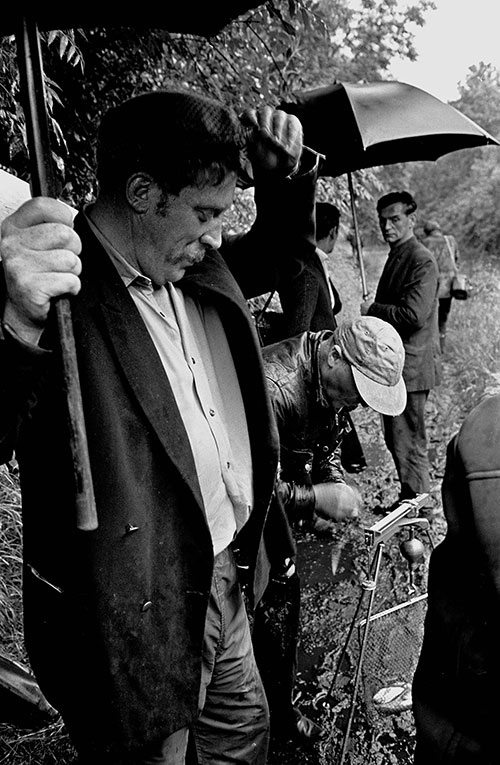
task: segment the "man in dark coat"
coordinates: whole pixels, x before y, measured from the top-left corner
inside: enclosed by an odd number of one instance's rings
[[[72,223],[72,212],[56,199],[31,199],[3,223],[1,249],[4,282],[2,294],[0,460],[6,462],[14,451],[19,462],[23,505],[25,634],[31,663],[44,695],[61,713],[82,763],[184,764],[189,735],[202,761],[265,764],[268,740],[268,708],[253,654],[235,557],[248,576],[249,598],[258,598],[266,584],[267,561],[261,539],[277,467],[277,436],[264,378],[256,334],[241,291],[220,255],[222,215],[232,202],[244,140],[256,168],[289,186],[288,173],[297,170],[301,151],[301,127],[297,120],[267,107],[245,115],[251,138],[233,113],[215,101],[183,92],[157,92],[140,95],[109,111],[101,124],[98,157],[99,195]],[[96,531],[76,530],[75,485],[55,321],[50,302],[62,294],[74,295],[72,314],[98,520]],[[246,262],[253,274],[256,262]]]
[[[434,256],[414,237],[416,202],[407,191],[396,191],[383,196],[376,205],[383,237],[391,249],[378,284],[374,301],[368,300],[361,304],[361,314],[375,316],[387,321],[400,333],[405,349],[405,365],[403,375],[408,394],[408,401],[404,411],[399,417],[383,417],[385,442],[394,459],[400,484],[399,501],[415,497],[419,493],[429,492],[430,482],[425,419],[425,408],[430,389],[440,382],[440,354],[437,311],[438,271]]]

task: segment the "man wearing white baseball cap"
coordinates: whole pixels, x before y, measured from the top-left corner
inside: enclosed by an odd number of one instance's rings
[[[384,320],[367,316],[339,325],[334,342],[340,347],[343,357],[350,365],[356,387],[364,403],[376,411],[389,416],[400,415],[406,405],[406,389],[402,376],[405,355],[402,341],[396,330]]]
[[[255,614],[253,636],[255,654],[264,684],[271,712],[271,735],[298,736],[303,740],[321,736],[321,729],[292,705],[299,623],[300,581],[294,566],[295,547],[292,528],[297,523],[310,522],[315,531],[329,531],[333,522],[353,519],[358,515],[362,498],[355,487],[346,483],[340,459],[340,445],[349,425],[347,414],[359,405],[366,405],[387,416],[400,414],[406,406],[406,389],[402,377],[405,356],[402,342],[396,330],[386,322],[374,317],[362,317],[340,324],[335,331],[306,332],[263,348],[264,369],[277,422],[280,441],[280,473],[264,533],[265,544],[272,564],[270,583]]]
[[[339,521],[334,500],[335,484],[345,483],[340,458],[339,447],[347,427],[346,414],[360,404],[365,405],[386,416],[396,416],[402,413],[406,405],[406,388],[402,377],[405,355],[402,341],[396,330],[385,321],[374,317],[360,317],[354,320],[341,323],[335,331],[307,332],[263,348],[264,367],[280,437],[280,456],[281,478],[294,484],[297,491],[305,484],[323,497],[325,493],[325,485],[318,489],[315,484],[329,484],[327,505],[323,507],[317,495],[314,507],[317,515]],[[358,509],[359,501],[354,501],[355,490],[348,515]],[[294,511],[294,501],[291,495],[286,502],[288,512]],[[297,508],[302,511],[306,508],[302,491]],[[297,475],[305,471],[311,480],[297,480]],[[346,492],[342,488],[342,501],[345,506]],[[306,466],[298,464],[307,456]]]

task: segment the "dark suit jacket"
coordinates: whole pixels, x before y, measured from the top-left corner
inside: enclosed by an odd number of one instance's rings
[[[1,381],[0,402],[0,461],[8,460],[14,448],[20,467],[23,500],[25,631],[30,660],[38,681],[49,701],[70,719],[73,714],[131,748],[162,737],[190,723],[197,711],[203,633],[213,565],[212,545],[188,439],[168,379],[141,317],[111,262],[80,216],[75,224],[83,242],[82,290],[73,302],[73,320],[99,525],[94,532],[76,532],[73,475],[58,353],[33,353],[8,340],[0,342]],[[213,252],[180,283],[183,289],[218,307],[236,363],[247,416],[253,460],[255,501],[250,518],[237,540],[259,594],[265,583],[264,559],[260,541],[277,466],[277,435],[263,375],[258,342],[243,296],[221,257]],[[45,331],[42,342],[47,349],[58,349],[53,322]]]
[[[437,311],[438,271],[434,257],[414,236],[408,240],[390,251],[378,284],[374,303],[370,306],[368,314],[385,320],[393,326],[401,336],[405,350],[405,361],[403,376],[408,392],[429,390],[440,382],[440,355]]]

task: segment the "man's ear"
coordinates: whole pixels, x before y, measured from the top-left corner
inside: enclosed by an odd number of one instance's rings
[[[137,214],[143,214],[147,212],[153,202],[152,191],[154,183],[152,177],[146,173],[139,172],[129,177],[126,187],[126,194],[127,200]]]
[[[333,367],[336,361],[342,358],[342,352],[340,346],[336,344],[332,344],[329,349],[327,356],[327,362],[329,367]]]

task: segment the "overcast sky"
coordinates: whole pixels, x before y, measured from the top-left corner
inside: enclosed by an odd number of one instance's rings
[[[465,81],[469,67],[482,61],[492,64],[500,70],[500,0],[434,0],[437,9],[426,14],[426,23],[424,28],[415,28],[415,46],[419,55],[417,62],[396,61],[391,68],[391,74],[394,78],[420,87],[445,101],[455,100],[458,96],[457,83]],[[398,0],[403,4],[407,4],[407,0]]]

